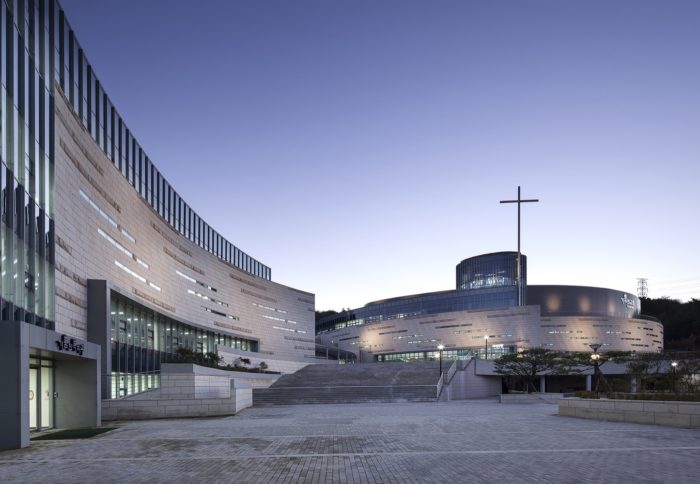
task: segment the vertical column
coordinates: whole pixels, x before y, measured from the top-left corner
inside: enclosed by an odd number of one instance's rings
[[[2,397],[0,401],[0,449],[9,449],[27,447],[29,442],[29,326],[20,321],[3,321],[0,336],[0,388],[2,388]]]
[[[110,398],[110,391],[111,385],[108,377],[111,375],[111,359],[110,326],[111,322],[110,307],[110,292],[106,280],[96,280],[90,279],[88,282],[88,312],[87,316],[88,323],[87,340],[101,346],[101,360],[100,364],[102,375],[101,381],[102,397],[106,399]]]

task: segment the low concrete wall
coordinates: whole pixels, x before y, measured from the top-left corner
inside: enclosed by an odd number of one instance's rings
[[[259,373],[222,370],[214,368],[205,367],[188,363],[167,363],[161,365],[161,378],[167,374],[192,374],[196,371],[196,375],[203,376],[225,377],[228,379],[234,379],[238,381],[246,381],[254,388],[267,388],[280,378],[281,374]]]
[[[162,365],[161,388],[119,399],[102,401],[102,420],[132,420],[177,417],[196,417],[232,415],[245,408],[252,406],[252,385],[246,381],[237,379],[230,372],[188,364]]]
[[[516,393],[511,393],[509,394],[504,394],[500,395],[500,403],[515,403],[519,404],[530,403],[540,403],[557,404],[565,395],[561,393],[532,393],[528,394],[524,393],[520,394]]]
[[[564,398],[559,401],[559,415],[600,420],[615,421],[661,425],[677,427],[689,427],[696,428],[700,427],[700,402],[686,402],[634,400],[590,399],[570,398]]]

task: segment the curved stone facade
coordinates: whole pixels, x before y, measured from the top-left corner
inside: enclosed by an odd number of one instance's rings
[[[88,340],[88,315],[91,298],[88,289],[88,280],[106,280],[113,291],[147,309],[193,327],[250,342],[246,349],[219,347],[230,360],[238,356],[266,361],[272,370],[292,371],[309,362],[314,355],[314,295],[276,283],[237,268],[194,243],[176,231],[145,201],[95,143],[57,88],[55,108],[56,152],[55,174],[56,196],[55,210],[56,228],[56,330]]]
[[[443,355],[448,357],[495,356],[533,347],[542,347],[564,351],[590,351],[590,344],[601,344],[601,351],[623,351],[654,352],[663,350],[663,327],[661,323],[641,315],[639,298],[631,294],[606,288],[552,285],[526,286],[526,305],[518,307],[514,273],[516,252],[501,252],[464,259],[457,267],[457,290],[400,297],[370,303],[360,308],[324,318],[316,326],[318,342],[355,353],[362,360],[417,359],[436,357],[438,344],[444,345]]]

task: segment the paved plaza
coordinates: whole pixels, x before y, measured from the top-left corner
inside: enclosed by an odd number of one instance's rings
[[[594,421],[556,416],[557,406],[545,404],[502,405],[493,400],[420,403],[280,406],[248,409],[233,417],[202,419],[175,419],[120,423],[117,430],[86,440],[33,442],[29,449],[0,452],[0,482],[207,482],[264,483],[345,482],[349,483],[472,482],[656,482],[683,483],[700,482],[700,431],[645,425]]]

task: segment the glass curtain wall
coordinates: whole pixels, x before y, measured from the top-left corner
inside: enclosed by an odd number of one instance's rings
[[[401,319],[415,316],[485,308],[511,307],[517,305],[517,291],[515,286],[495,287],[474,290],[437,292],[414,296],[397,298],[369,304],[363,307],[321,319],[316,326],[316,334],[348,327],[375,323],[373,322]]]
[[[486,347],[451,350],[444,350],[442,356],[444,360],[465,360],[473,358],[486,359],[496,359],[501,356],[515,352],[517,348],[498,344],[488,347],[488,355],[486,355]],[[439,360],[440,355],[438,350],[433,351],[427,351],[409,352],[379,355],[376,356],[376,360],[380,362],[397,361],[410,361]]]
[[[409,352],[379,355],[376,356],[377,361],[383,362],[394,361],[422,361],[426,360],[431,361],[437,361],[440,357],[439,351],[435,350],[436,351],[427,351]],[[443,350],[442,360],[469,359],[475,356],[477,350],[465,349],[460,349],[456,350]]]
[[[461,290],[470,290],[517,285],[517,252],[501,252],[482,255],[463,260],[456,266],[456,289]],[[527,282],[526,268],[526,256],[521,254],[521,265],[523,286]]]
[[[160,364],[175,359],[178,347],[186,348],[197,353],[216,353],[216,346],[220,345],[245,351],[258,352],[258,342],[256,341],[207,330],[175,321],[157,312],[142,306],[112,291],[111,296],[111,361],[112,371],[109,384],[111,398],[118,398],[159,387],[160,381]]]
[[[2,30],[0,37],[0,157],[2,162],[1,203],[2,220],[0,234],[0,296],[2,300],[2,319],[17,319],[53,329],[54,307],[53,173],[53,87],[54,73],[52,66],[53,38],[50,33],[55,12],[52,2],[26,1],[7,1],[0,3],[0,23]]]

